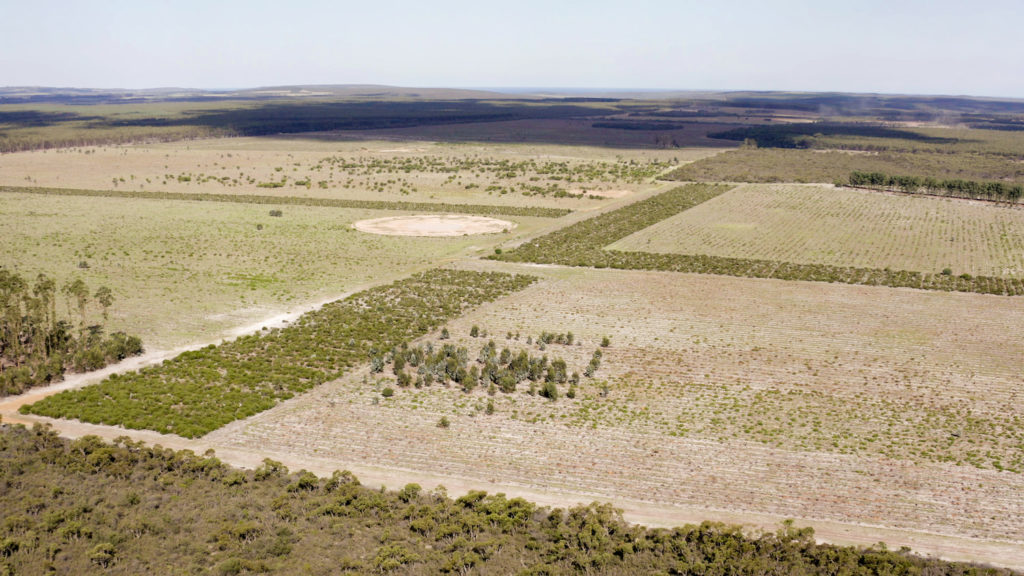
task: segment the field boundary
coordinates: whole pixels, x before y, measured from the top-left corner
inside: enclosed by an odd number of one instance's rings
[[[524,244],[512,251],[491,256],[494,260],[602,268],[651,270],[787,280],[824,282],[909,288],[940,291],[953,291],[1012,296],[1024,295],[1024,279],[964,275],[960,276],[899,270],[817,264],[804,264],[781,261],[713,256],[700,254],[664,254],[605,250],[605,246],[731,190],[734,186],[703,184],[688,184],[610,212],[585,220]]]
[[[491,205],[369,200],[242,194],[198,193],[184,193],[149,191],[130,191],[0,186],[0,192],[58,196],[195,201],[266,205],[291,205],[320,207],[422,212],[436,212],[553,218],[563,217],[573,211],[564,208],[526,207]]]

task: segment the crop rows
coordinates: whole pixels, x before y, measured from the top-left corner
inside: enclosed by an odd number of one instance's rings
[[[534,281],[533,277],[495,273],[435,270],[381,287],[369,289],[304,315],[291,326],[245,337],[223,344],[183,354],[159,366],[109,378],[97,385],[53,396],[22,409],[35,414],[172,433],[195,438],[231,422],[265,410],[286,399],[336,377],[378,352],[423,335],[469,308],[524,288]]]
[[[665,253],[700,253],[723,257],[749,257],[769,260],[818,264],[845,265],[938,272],[949,267],[947,274],[987,275],[1001,277],[1024,277],[1024,211],[986,204],[797,185],[747,185],[645,229],[607,247],[613,250]]]
[[[390,201],[282,196],[270,196],[246,194],[180,193],[153,191],[87,190],[76,189],[2,186],[0,192],[11,193],[26,193],[61,196],[75,196],[165,200],[178,200],[220,202],[267,205],[293,205],[323,207],[406,211],[541,217],[556,218],[569,214],[571,210],[555,208],[421,202]]]
[[[288,410],[276,410],[216,432],[210,438],[216,447],[244,448],[257,445],[270,452],[420,471],[458,478],[496,482],[543,490],[563,490],[592,497],[633,499],[670,505],[684,505],[879,524],[978,537],[1021,538],[1020,475],[939,464],[920,464],[826,452],[792,451],[736,440],[723,442],[634,431],[623,425],[580,428],[563,424],[564,419],[527,417],[528,405],[547,411],[598,402],[598,392],[586,386],[576,400],[551,401],[524,393],[496,397],[494,414],[487,415],[482,397],[471,398],[455,388],[413,392],[407,401],[403,391],[374,405],[374,391],[347,378],[316,390]],[[435,423],[444,414],[452,421],[449,429],[439,429]],[[618,413],[616,392],[602,402]],[[462,398],[467,406],[454,409]]]
[[[579,365],[604,334],[613,334],[597,379],[582,381],[575,396],[552,402],[523,390],[491,396],[479,387],[468,393],[457,387],[401,388],[385,399],[368,369],[360,370],[277,409],[217,431],[208,438],[216,446],[258,446],[281,453],[356,462],[599,496],[885,525],[976,537],[1022,539],[1022,490],[1021,457],[1021,414],[1017,400],[1024,351],[1005,344],[1020,339],[1020,299],[992,299],[971,294],[915,293],[859,287],[779,283],[709,276],[678,277],[651,272],[550,271],[558,280],[541,283],[447,323],[455,345],[468,345],[472,326],[485,327],[491,335],[528,334],[552,327],[571,331],[582,345],[550,348],[571,365]],[[444,415],[451,427],[440,430],[435,424]]]
[[[1024,413],[1017,406],[1020,370],[1024,367],[1024,350],[1006,344],[1019,339],[1022,299],[993,299],[971,294],[898,292],[865,287],[781,283],[711,276],[676,276],[638,272],[578,270],[562,281],[542,284],[452,321],[448,326],[455,335],[474,323],[497,331],[534,331],[549,325],[571,330],[584,345],[580,351],[558,350],[570,364],[580,365],[585,351],[602,334],[614,334],[595,381],[607,381],[611,400],[589,398],[593,391],[585,379],[576,401],[558,405],[519,405],[519,416],[528,420],[553,421],[583,428],[606,427],[716,441],[743,440],[785,450],[831,452],[1024,472]],[[540,305],[546,310],[542,323],[528,313]]]
[[[491,256],[498,260],[623,269],[655,270],[788,280],[830,282],[1007,295],[1024,295],[1024,278],[960,275],[823,264],[805,264],[772,260],[715,256],[703,254],[662,254],[608,250],[604,247],[726,192],[731,187],[719,185],[690,184],[577,223],[525,244],[512,251]]]

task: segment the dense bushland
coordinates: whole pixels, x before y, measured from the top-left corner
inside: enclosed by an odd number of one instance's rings
[[[284,400],[334,378],[378,353],[423,335],[474,306],[524,288],[537,279],[529,276],[434,269],[385,286],[369,289],[306,314],[286,328],[270,330],[187,353],[156,366],[121,375],[113,375],[99,384],[54,395],[21,410],[32,413],[169,433],[195,438],[235,420],[264,411]]]
[[[139,444],[123,437],[110,445],[91,435],[71,442],[40,426],[30,429],[18,426],[0,431],[0,571],[7,574],[229,574],[252,573],[353,574],[687,574],[1012,575],[1012,571],[925,558],[880,547],[861,549],[813,543],[813,530],[784,525],[777,532],[748,535],[736,527],[713,523],[669,529],[648,529],[623,523],[620,513],[606,503],[550,510],[518,498],[476,491],[452,500],[442,488],[429,492],[412,483],[397,491],[370,489],[346,471],[322,479],[306,471],[291,473],[279,463],[267,459],[257,470],[240,470],[225,465],[210,453],[202,456]]]
[[[879,139],[906,140],[932,144],[949,144],[957,142],[957,139],[932,136],[909,130],[893,128],[879,124],[865,123],[846,123],[814,122],[812,123],[790,123],[771,125],[747,126],[708,134],[709,138],[723,139],[743,142],[751,141],[759,147],[772,148],[799,148],[832,147],[832,145],[822,146],[819,141],[824,137],[833,136],[846,136]]]
[[[31,387],[59,380],[66,371],[83,371],[94,370],[142,352],[142,341],[121,331],[104,338],[104,323],[115,298],[108,287],[100,287],[93,294],[80,278],[67,283],[59,289],[56,281],[42,274],[31,284],[16,273],[0,268],[0,396],[20,393]],[[62,298],[66,303],[67,315],[59,315],[57,303]],[[101,312],[101,318],[89,317],[90,303]],[[78,319],[71,319],[73,305],[78,314]]]
[[[268,196],[245,194],[179,193],[152,191],[89,190],[53,188],[0,186],[0,192],[41,194],[59,196],[72,196],[199,201],[270,205],[293,205],[342,208],[471,214],[481,214],[556,218],[571,213],[568,209],[532,207],[393,201],[381,201],[284,196]]]
[[[527,243],[514,250],[493,255],[492,259],[509,261],[543,263],[604,268],[656,270],[762,278],[830,282],[1007,295],[1024,295],[1024,279],[917,272],[912,271],[796,263],[702,255],[664,254],[604,250],[603,247],[712,198],[731,188],[723,185],[690,184],[574,224]]]

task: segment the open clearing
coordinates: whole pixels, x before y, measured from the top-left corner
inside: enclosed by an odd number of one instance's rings
[[[607,247],[614,250],[706,255],[871,268],[887,268],[936,273],[948,267],[956,276],[964,273],[998,277],[1024,277],[1024,210],[974,201],[888,194],[841,188],[792,185],[745,185],[631,235]]]
[[[489,248],[509,235],[438,238],[412,238],[362,234],[352,229],[353,222],[396,212],[291,206],[284,207],[282,217],[271,217],[267,206],[179,201],[41,196],[32,194],[0,194],[0,253],[4,254],[3,265],[30,279],[42,271],[62,283],[80,277],[91,287],[110,286],[115,296],[109,327],[141,336],[147,348],[165,349],[214,338],[225,330],[262,319],[275,313],[338,296],[358,287],[398,278],[456,256],[488,252]],[[549,219],[516,217],[516,232],[527,233],[549,223]]]
[[[511,222],[488,217],[457,215],[412,215],[379,218],[359,221],[354,224],[354,228],[362,232],[384,235],[397,236],[445,237],[481,234],[493,234],[511,231],[516,225]]]
[[[527,270],[547,280],[448,324],[454,341],[476,352],[487,340],[467,336],[476,324],[500,345],[518,349],[542,331],[573,331],[579,346],[549,345],[546,354],[564,357],[571,367],[581,366],[605,334],[612,338],[597,375],[584,381],[576,398],[550,401],[523,391],[490,397],[481,387],[468,394],[451,387],[397,388],[392,376],[359,371],[261,414],[211,433],[203,439],[215,447],[235,450],[253,446],[298,458],[408,471],[587,496],[817,520],[874,525],[984,539],[1024,541],[1023,473],[998,470],[1019,461],[1023,351],[1013,343],[1023,339],[1024,301],[990,296],[648,272],[599,271],[488,264],[489,269]],[[381,398],[380,389],[390,385],[397,390],[392,398]],[[442,414],[452,421],[448,430],[435,426]],[[485,414],[488,398],[495,403],[495,414]]]

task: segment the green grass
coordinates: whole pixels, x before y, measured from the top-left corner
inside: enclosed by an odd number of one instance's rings
[[[518,275],[441,270],[433,270],[386,286],[370,289],[306,314],[286,328],[243,337],[223,344],[183,354],[156,367],[108,378],[101,383],[78,390],[63,392],[21,409],[27,413],[178,434],[190,438],[201,436],[230,422],[256,414],[317,385],[337,377],[374,354],[423,335],[470,308],[525,287],[537,278]]]
[[[224,331],[338,295],[359,287],[392,280],[463,254],[490,251],[489,247],[511,236],[503,234],[442,238],[382,236],[354,231],[354,221],[396,214],[381,211],[282,205],[283,217],[269,217],[270,206],[235,203],[132,199],[0,193],[0,264],[28,279],[45,272],[61,284],[80,277],[90,286],[110,286],[116,299],[107,329],[139,335],[151,351],[217,339]],[[537,229],[544,220],[516,217],[515,235]],[[99,309],[90,307],[90,317],[98,317]]]

